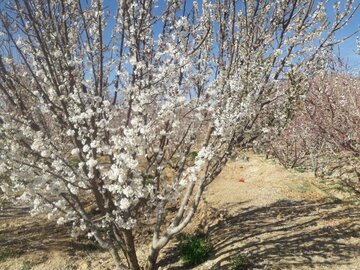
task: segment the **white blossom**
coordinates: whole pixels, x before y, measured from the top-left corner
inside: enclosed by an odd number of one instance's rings
[[[120,202],[119,206],[121,210],[127,210],[130,206],[130,201],[126,198],[122,198],[120,201]]]

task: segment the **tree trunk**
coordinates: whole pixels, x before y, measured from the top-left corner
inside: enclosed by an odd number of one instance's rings
[[[157,259],[159,254],[159,250],[151,249],[151,252],[149,256],[148,257],[147,264],[146,262],[145,270],[156,270],[157,268]]]
[[[134,238],[131,230],[126,230],[123,232],[125,243],[125,255],[128,263],[129,269],[134,270],[139,270],[141,269],[139,265],[136,253],[135,243],[134,242]]]
[[[113,245],[109,250],[111,255],[114,260],[115,263],[117,267],[117,269],[122,270],[127,270],[129,269],[125,267],[121,262],[121,260],[117,251]]]

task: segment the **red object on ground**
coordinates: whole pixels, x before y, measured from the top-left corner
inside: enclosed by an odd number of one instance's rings
[[[244,183],[246,181],[242,178],[240,178],[239,181],[240,183]]]

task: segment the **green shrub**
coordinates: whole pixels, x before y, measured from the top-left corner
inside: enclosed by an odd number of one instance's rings
[[[196,158],[198,154],[199,153],[195,151],[191,151],[193,152],[190,152],[190,159],[191,161],[195,161]]]
[[[178,243],[178,247],[180,252],[180,256],[185,266],[189,267],[198,265],[202,263],[207,260],[210,256],[213,249],[211,244],[204,235],[199,234],[191,235],[187,235],[183,234],[177,237]]]
[[[150,185],[154,185],[155,183],[154,178],[156,178],[152,175],[151,174],[147,174],[143,173],[142,175],[143,181],[145,186]]]
[[[302,173],[306,172],[306,169],[301,167],[296,167],[293,169],[297,172]]]
[[[11,252],[8,248],[4,248],[6,249],[0,250],[0,262],[3,261],[7,260],[10,256],[11,258],[12,253]]]
[[[230,270],[248,270],[252,268],[253,264],[249,258],[239,255],[234,257],[233,257],[230,264]]]
[[[33,267],[34,266],[37,264],[31,261],[24,261],[22,265],[21,270],[31,270]]]

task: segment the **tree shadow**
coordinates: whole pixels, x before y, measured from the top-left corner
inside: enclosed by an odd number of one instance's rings
[[[44,217],[31,217],[29,213],[30,207],[18,207],[7,204],[1,209],[0,218],[0,241],[2,248],[9,250],[14,254],[19,255],[30,252],[39,251],[59,250],[69,252],[70,255],[76,250],[83,250],[92,251],[97,248],[92,242],[85,240],[75,241],[71,236],[71,227],[63,225],[61,226],[57,225],[56,222],[48,220]]]
[[[305,200],[299,201],[282,200],[264,207],[256,207],[244,208],[238,213],[209,228],[209,237],[214,246],[215,251],[210,260],[217,263],[210,269],[215,270],[229,269],[232,258],[239,255],[250,258],[256,269],[287,269],[301,267],[327,266],[333,269],[334,265],[344,265],[349,264],[351,259],[360,256],[360,207],[352,204],[324,201],[309,201]],[[168,265],[179,260],[174,248],[167,250]],[[168,269],[175,270],[186,269],[179,266],[169,267]]]

